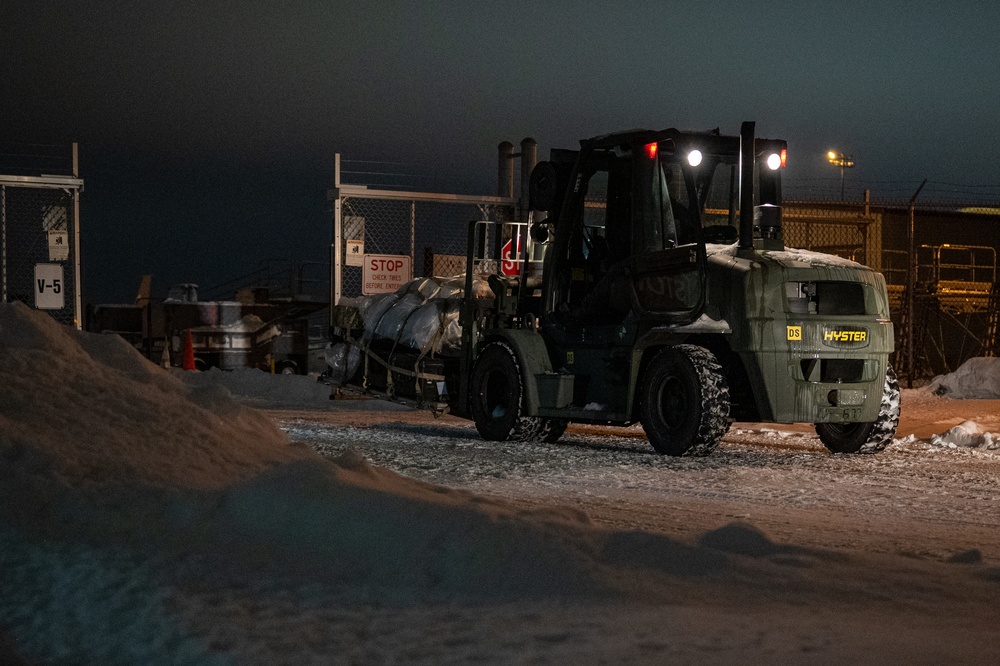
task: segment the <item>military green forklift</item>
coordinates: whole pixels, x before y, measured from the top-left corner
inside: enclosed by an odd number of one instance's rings
[[[517,276],[491,275],[492,303],[469,297],[463,301],[460,391],[456,412],[469,414],[486,440],[556,441],[570,422],[627,425],[640,421],[654,450],[667,455],[705,455],[714,449],[733,421],[814,424],[821,442],[834,453],[880,452],[892,439],[899,419],[899,386],[888,360],[894,346],[884,277],[863,265],[828,255],[784,248],[781,221],[781,175],[787,155],[785,141],[755,139],[753,123],[744,123],[739,137],[717,132],[632,131],[583,140],[579,150],[552,150],[550,161],[537,164],[530,178],[530,207],[549,216],[531,225],[531,238],[546,246],[541,275],[533,275],[526,260]],[[473,225],[470,235],[466,294],[472,294],[472,267],[477,242]]]
[[[456,353],[437,355],[405,346],[399,337],[379,340],[357,306],[335,307],[334,347],[344,381],[384,397],[473,419],[481,436],[490,441],[557,441],[570,422],[624,426],[640,422],[654,450],[667,455],[708,455],[734,422],[813,423],[823,444],[834,453],[872,453],[891,443],[899,419],[899,386],[888,359],[893,349],[893,332],[884,277],[865,266],[835,256],[785,248],[782,234],[781,175],[786,159],[786,142],[755,138],[754,123],[744,123],[738,137],[707,132],[633,130],[582,141],[579,150],[552,150],[550,160],[534,166],[529,186],[529,223],[470,222],[464,292],[460,305],[440,304],[439,312],[457,311],[461,334]]]

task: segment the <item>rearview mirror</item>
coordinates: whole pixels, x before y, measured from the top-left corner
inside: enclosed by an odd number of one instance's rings
[[[547,217],[546,219],[531,225],[529,232],[531,237],[534,242],[543,244],[549,242],[550,238],[550,232]]]
[[[555,206],[557,182],[557,171],[551,162],[544,161],[538,163],[531,172],[529,183],[529,205],[532,210],[549,211]]]

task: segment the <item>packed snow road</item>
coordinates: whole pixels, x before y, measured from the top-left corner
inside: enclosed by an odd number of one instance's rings
[[[596,524],[619,529],[641,529],[688,540],[733,521],[748,521],[777,541],[830,549],[904,555],[918,559],[945,560],[956,557],[995,562],[1000,556],[1000,450],[949,448],[910,438],[897,440],[879,455],[830,455],[809,428],[792,426],[783,429],[735,424],[716,451],[703,458],[672,458],[655,454],[640,430],[573,426],[556,444],[483,442],[470,422],[408,410],[381,411],[376,404],[359,404],[321,412],[275,412],[271,414],[292,439],[309,445],[331,457],[353,448],[377,465],[416,479],[503,498],[531,508],[556,506],[580,508]],[[920,405],[922,415],[930,414],[928,405]]]

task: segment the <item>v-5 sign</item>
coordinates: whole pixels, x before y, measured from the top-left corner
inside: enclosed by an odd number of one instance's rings
[[[59,264],[36,264],[34,274],[34,285],[35,307],[39,309],[63,309],[65,305],[64,282],[63,266]]]

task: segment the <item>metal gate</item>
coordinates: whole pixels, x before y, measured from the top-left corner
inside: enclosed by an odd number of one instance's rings
[[[18,301],[47,312],[58,321],[78,329],[82,327],[81,312],[79,208],[79,194],[84,181],[68,176],[20,176],[0,175],[0,301],[5,303]]]
[[[475,220],[510,222],[519,218],[519,200],[512,197],[458,195],[438,193],[370,189],[366,186],[342,184],[340,180],[340,158],[337,154],[335,166],[335,186],[331,193],[334,217],[333,242],[331,246],[331,299],[335,305],[343,297],[354,297],[368,292],[363,283],[365,258],[378,255],[408,258],[410,276],[453,276],[465,272],[469,222]]]

